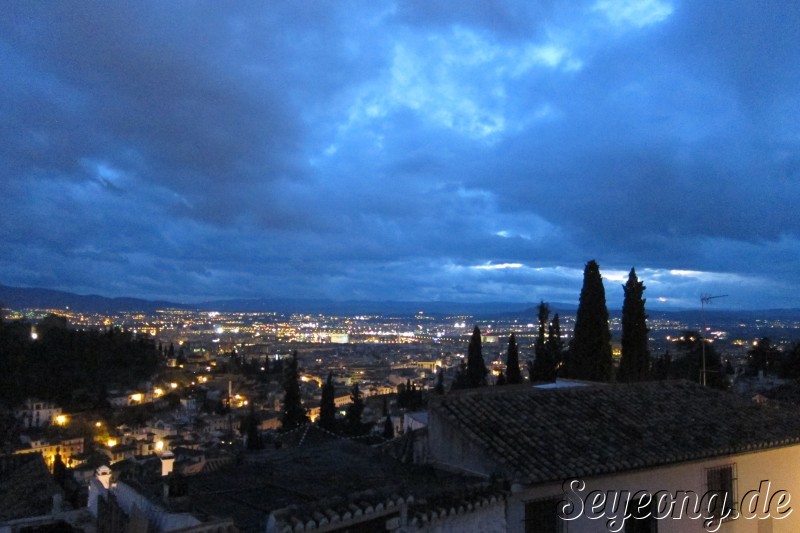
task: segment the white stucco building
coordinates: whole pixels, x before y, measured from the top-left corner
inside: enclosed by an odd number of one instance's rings
[[[713,531],[732,533],[775,533],[800,531],[800,496],[800,412],[794,409],[755,404],[741,397],[686,382],[655,382],[536,390],[529,386],[496,387],[442,396],[432,403],[428,432],[428,461],[443,467],[507,481],[506,522],[508,532],[553,532],[588,533],[613,531],[674,533]],[[569,520],[559,517],[558,508],[568,501],[573,505],[564,509]],[[627,515],[614,502],[629,503]]]

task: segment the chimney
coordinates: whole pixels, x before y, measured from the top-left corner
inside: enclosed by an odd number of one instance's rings
[[[54,516],[58,516],[62,512],[63,498],[61,494],[55,493],[52,498],[52,509],[51,514]]]
[[[111,477],[111,472],[110,468],[106,465],[102,465],[95,471],[95,476],[105,489],[109,489],[110,485]]]
[[[162,477],[165,477],[172,473],[175,459],[174,454],[170,451],[166,450],[160,454],[161,466],[161,473]]]

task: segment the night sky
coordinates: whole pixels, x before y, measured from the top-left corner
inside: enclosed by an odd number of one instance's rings
[[[595,258],[601,267],[610,307],[619,307],[626,273],[634,266],[647,287],[648,308],[699,307],[700,294],[729,294],[715,308],[800,308],[800,3],[790,0],[417,1],[292,1],[280,2],[3,2],[0,16],[0,283],[105,295],[171,299],[184,302],[237,297],[329,298],[333,299],[552,302],[578,302],[584,263]]]

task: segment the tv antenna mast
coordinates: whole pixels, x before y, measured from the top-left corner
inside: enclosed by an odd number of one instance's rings
[[[711,304],[713,299],[726,297],[729,295],[719,295],[713,296],[706,294],[701,294],[700,298],[701,306],[701,329],[700,338],[702,349],[702,362],[701,381],[703,386],[705,387],[707,383],[706,374],[707,376],[706,363],[706,356],[705,351],[706,340],[704,337],[706,327],[705,324],[705,305]]]

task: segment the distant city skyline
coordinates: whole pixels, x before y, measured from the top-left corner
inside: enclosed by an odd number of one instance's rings
[[[713,302],[714,309],[800,308],[800,123],[800,63],[800,6],[782,1],[589,0],[578,2],[299,2],[280,4],[57,3],[8,2],[0,16],[0,106],[0,284],[186,303],[234,298],[283,298],[380,301],[578,302],[585,262],[599,262],[609,308],[621,307],[622,286],[632,266],[646,286],[647,309],[699,309],[701,294],[728,296]]]

